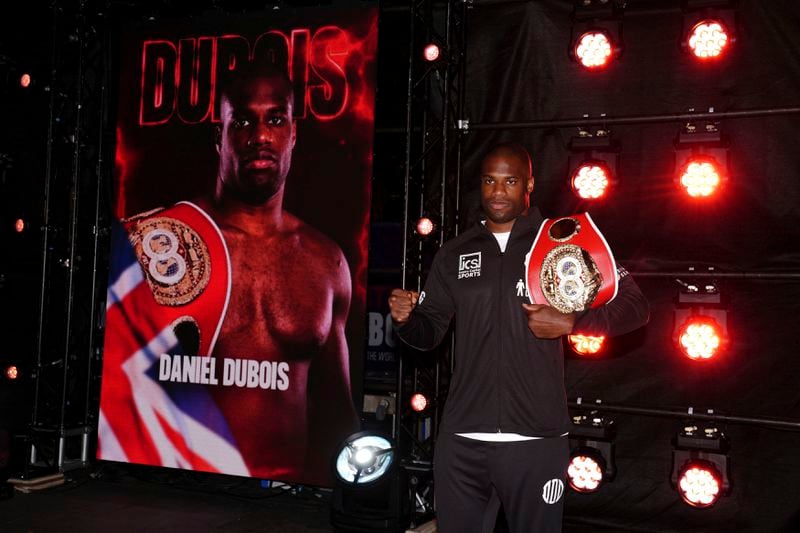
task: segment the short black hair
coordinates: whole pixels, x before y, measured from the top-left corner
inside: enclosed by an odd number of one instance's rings
[[[293,104],[293,84],[288,72],[287,66],[269,61],[244,61],[234,69],[225,71],[220,80],[220,84],[218,90],[221,97],[230,97],[232,92],[239,90],[243,85],[260,78],[277,78],[286,85]]]
[[[532,159],[529,152],[522,144],[513,142],[502,142],[492,146],[484,156],[482,161],[491,156],[498,155],[511,156],[516,158],[527,164],[529,171],[529,176],[532,177]]]

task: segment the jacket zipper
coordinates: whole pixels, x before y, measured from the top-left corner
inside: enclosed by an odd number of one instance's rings
[[[505,253],[500,249],[500,245],[496,238],[492,235],[498,250],[500,252],[499,261],[498,291],[495,300],[498,310],[499,319],[496,323],[496,333],[498,336],[498,344],[499,350],[497,355],[496,374],[497,408],[497,422],[496,427],[499,434],[501,431],[502,400],[501,381],[501,360],[503,356],[503,340],[502,329],[503,319],[502,315],[504,306],[502,304],[503,296],[502,292],[503,286],[503,275],[504,259]],[[506,251],[510,242],[510,234],[509,239],[506,244]]]

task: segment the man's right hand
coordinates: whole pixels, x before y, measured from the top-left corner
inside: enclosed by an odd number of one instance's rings
[[[420,294],[414,291],[397,288],[392,290],[388,301],[393,321],[397,324],[402,324],[408,321],[410,314],[416,306]]]

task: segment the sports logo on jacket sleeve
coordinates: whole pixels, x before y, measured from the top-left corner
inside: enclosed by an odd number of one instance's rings
[[[481,251],[459,255],[459,266],[457,279],[470,278],[480,276],[481,270]]]

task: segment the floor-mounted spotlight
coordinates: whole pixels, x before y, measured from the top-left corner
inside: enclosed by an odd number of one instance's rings
[[[608,128],[598,127],[591,129],[580,129],[578,135],[572,138],[569,144],[569,166],[570,186],[576,196],[581,199],[587,201],[601,200],[607,197],[609,190],[617,183],[617,170],[620,147],[612,138]]]
[[[335,481],[332,499],[331,524],[336,528],[346,531],[371,532],[391,532],[404,529],[410,522],[410,507],[407,486],[407,473],[398,464],[397,452],[391,439],[378,433],[363,431],[352,435],[345,440],[334,460]]]
[[[594,411],[587,414],[578,414],[572,417],[573,427],[569,434],[570,446],[571,451],[567,474],[570,487],[577,492],[586,494],[596,492],[604,482],[613,480],[616,474],[616,469],[614,459],[614,439],[616,435],[616,428],[612,420]]]
[[[614,60],[620,56],[622,51],[622,3],[617,0],[576,0],[574,5],[572,31],[569,56],[586,70],[593,71],[603,70]]]
[[[696,281],[681,281],[681,286],[678,292],[674,315],[673,341],[678,349],[688,358],[695,361],[707,361],[717,356],[725,350],[729,341],[727,322],[727,311],[728,305],[715,281],[702,280]]]
[[[683,7],[683,27],[681,35],[681,49],[698,61],[704,63],[715,63],[726,55],[736,39],[736,27],[735,12],[732,0],[684,0]]]
[[[730,447],[727,437],[716,426],[688,423],[677,435],[674,443],[671,482],[685,503],[697,508],[707,508],[713,506],[721,496],[729,494],[731,489],[729,470],[729,459],[727,453]]]
[[[728,179],[728,164],[729,142],[722,134],[717,124],[710,122],[704,123],[688,123],[679,132],[675,144],[675,183],[691,198],[697,200],[709,199],[717,195]]]

